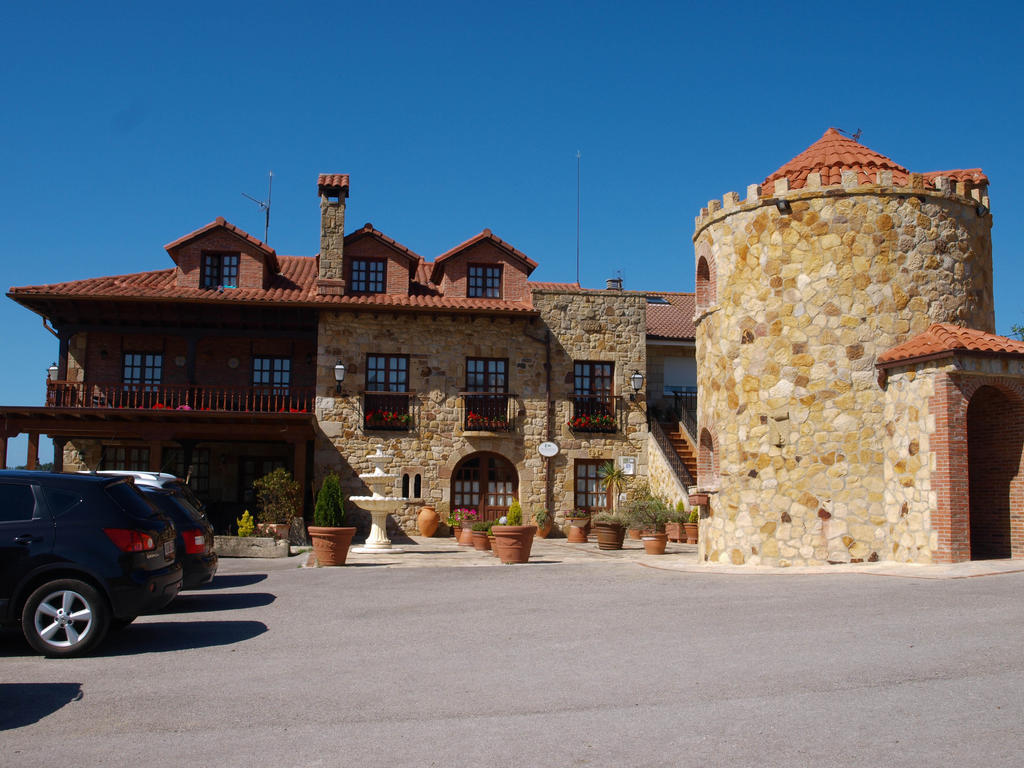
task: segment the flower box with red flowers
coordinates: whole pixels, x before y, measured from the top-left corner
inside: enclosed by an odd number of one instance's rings
[[[394,411],[382,409],[376,409],[366,413],[364,417],[364,427],[368,429],[383,430],[408,430],[411,425],[411,415],[406,412]]]
[[[613,432],[617,431],[617,427],[615,419],[611,414],[584,414],[575,416],[566,423],[573,431],[594,432]]]

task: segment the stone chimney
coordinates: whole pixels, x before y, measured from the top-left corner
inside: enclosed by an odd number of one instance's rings
[[[614,277],[606,280],[606,290],[617,290],[621,291],[623,288],[623,279],[620,277]]]
[[[318,192],[321,203],[321,232],[318,276],[316,282],[317,293],[321,295],[343,295],[345,291],[343,253],[345,202],[349,192],[349,176],[345,174],[321,174],[318,178]]]

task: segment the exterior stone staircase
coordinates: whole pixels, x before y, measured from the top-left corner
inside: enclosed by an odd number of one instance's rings
[[[665,423],[661,425],[669,443],[680,460],[685,467],[690,478],[697,478],[697,457],[690,439],[684,432],[681,423]]]

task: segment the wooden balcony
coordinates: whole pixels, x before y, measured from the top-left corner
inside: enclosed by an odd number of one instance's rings
[[[458,394],[462,399],[462,422],[464,431],[499,432],[511,432],[516,430],[515,416],[511,408],[516,396],[508,393],[461,392]]]
[[[363,401],[363,425],[364,431],[409,431],[414,427],[413,411],[413,400],[415,393],[411,392],[398,392],[364,391],[362,395]]]
[[[165,410],[207,412],[291,413],[312,413],[314,408],[315,389],[311,387],[236,387],[140,385],[128,384],[100,384],[88,382],[58,381],[47,380],[46,406],[57,408],[98,409]]]
[[[573,404],[573,414],[568,423],[569,428],[577,432],[590,432],[613,433],[619,430],[616,415],[616,401],[614,397],[602,395],[573,395],[569,397]]]

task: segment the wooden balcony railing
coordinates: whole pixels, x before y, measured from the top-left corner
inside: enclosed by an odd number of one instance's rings
[[[315,392],[314,387],[224,387],[177,385],[98,384],[89,382],[48,381],[46,405],[51,407],[80,408],[138,409],[215,412],[304,413],[313,411]]]
[[[573,405],[573,414],[567,425],[573,430],[580,432],[599,432],[612,433],[618,430],[616,414],[616,402],[614,397],[605,395],[574,395],[570,396]]]
[[[462,421],[464,431],[510,432],[515,430],[515,418],[510,407],[516,396],[508,393],[460,392],[463,410]]]
[[[413,428],[413,392],[397,392],[363,391],[363,422],[364,430],[408,431]]]

